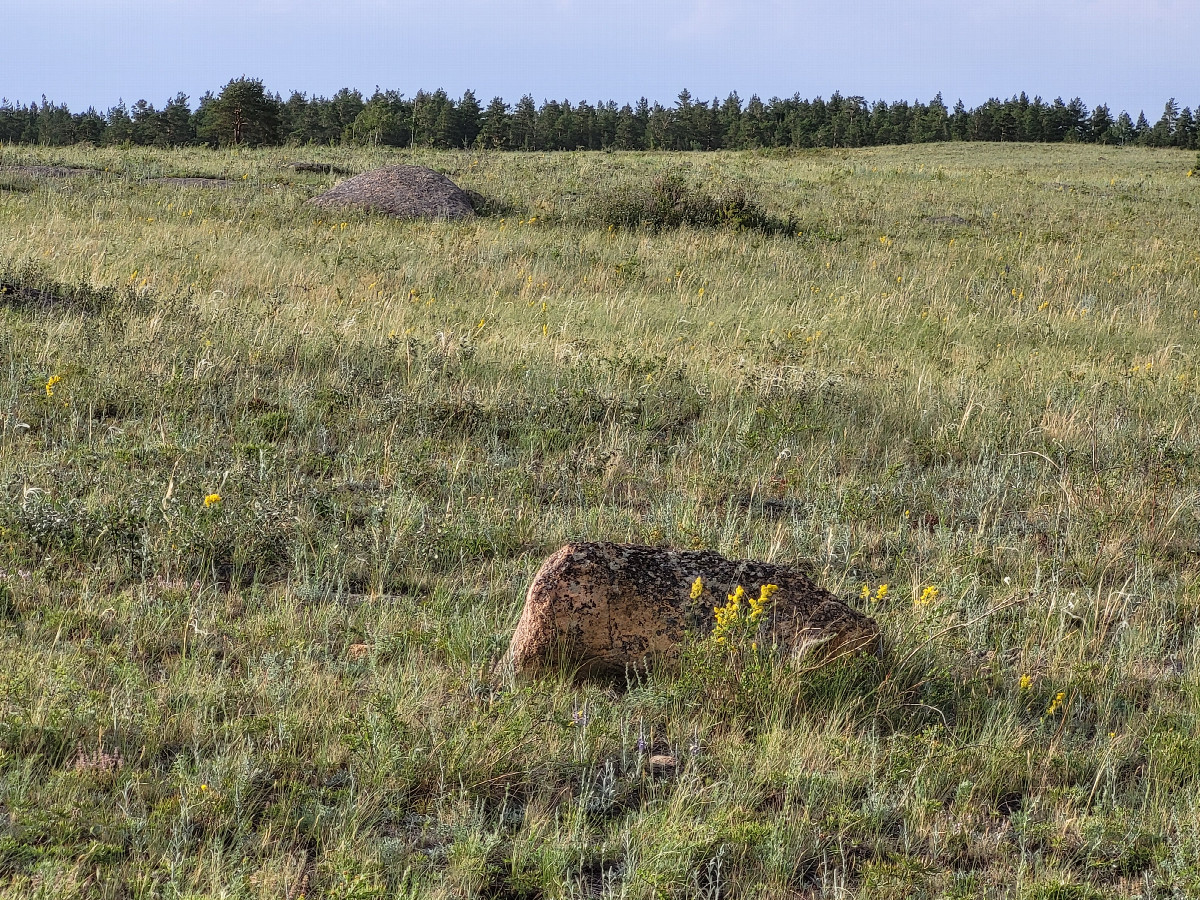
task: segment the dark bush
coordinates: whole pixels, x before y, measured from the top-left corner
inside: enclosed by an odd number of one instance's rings
[[[112,288],[95,288],[87,284],[67,285],[50,278],[33,265],[27,264],[20,267],[8,267],[0,270],[0,306],[21,310],[53,310],[68,309],[95,314],[118,300],[118,292]]]
[[[772,232],[787,230],[787,224],[772,218],[745,188],[735,187],[718,194],[710,194],[690,184],[677,174],[665,174],[657,177],[647,185],[624,186],[613,192],[593,200],[588,217],[602,225],[624,228],[643,228],[653,231],[662,231],[687,226],[698,228],[729,228],[735,230],[751,229]]]

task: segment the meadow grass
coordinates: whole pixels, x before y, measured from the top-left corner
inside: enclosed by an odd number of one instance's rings
[[[1140,149],[945,144],[789,154],[485,154],[316,149],[245,152],[0,148],[0,165],[77,165],[93,171],[53,180],[0,170],[0,296],[0,897],[1096,897],[1200,895],[1200,746],[1198,400],[1200,250],[1188,154]],[[557,679],[516,683],[497,670],[533,571],[567,539],[636,541],[808,564],[818,582],[878,617],[889,650],[813,672],[781,664],[748,668],[697,649],[683,675],[651,674],[614,689]],[[334,218],[303,203],[340,177],[287,170],[299,158],[360,170],[394,161],[432,165],[486,197],[495,214],[460,223],[398,222],[360,213]],[[633,229],[605,225],[604,204],[668,175],[711,195],[751,196],[778,227]],[[149,178],[226,177],[226,187],[173,186]],[[651,754],[674,755],[674,771],[650,765]]]

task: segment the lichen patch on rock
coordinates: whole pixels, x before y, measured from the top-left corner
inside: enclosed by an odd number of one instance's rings
[[[370,210],[398,218],[418,218],[448,220],[473,217],[475,212],[469,196],[445,175],[423,167],[407,165],[394,165],[366,172],[348,179],[308,202],[322,208],[356,208]]]

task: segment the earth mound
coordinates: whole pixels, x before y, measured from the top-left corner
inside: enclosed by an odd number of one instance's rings
[[[456,219],[473,217],[475,213],[469,196],[446,176],[427,168],[408,165],[394,165],[366,172],[343,181],[328,191],[312,199],[309,203],[324,208],[339,208],[352,207],[371,210],[399,218]]]

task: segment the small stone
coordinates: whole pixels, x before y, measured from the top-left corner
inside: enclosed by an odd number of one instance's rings
[[[359,660],[369,655],[372,649],[372,645],[364,643],[357,643],[349,646],[347,653],[348,658],[352,660]]]
[[[651,756],[648,760],[650,771],[656,773],[667,773],[672,772],[678,767],[678,762],[676,756],[661,754]]]

